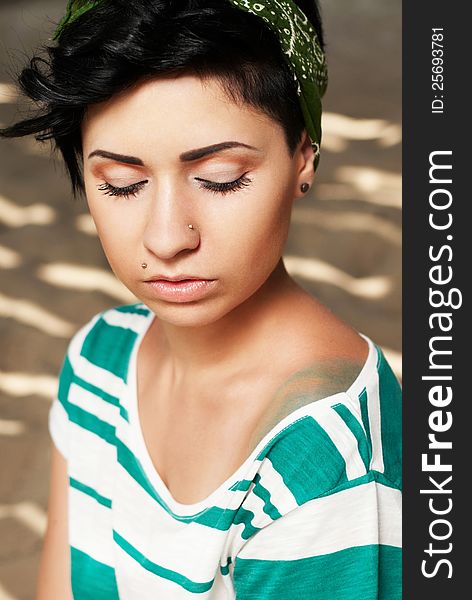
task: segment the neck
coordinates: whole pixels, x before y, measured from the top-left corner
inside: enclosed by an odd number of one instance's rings
[[[251,356],[266,356],[270,343],[270,338],[280,327],[281,318],[286,317],[294,291],[298,287],[288,274],[281,258],[275,269],[261,287],[248,299],[220,319],[207,325],[195,327],[184,327],[161,321],[158,326],[159,342],[165,350],[166,360],[171,366],[177,380],[192,381],[194,377],[201,380],[203,372],[207,377],[223,373],[236,373],[245,364],[251,364]]]

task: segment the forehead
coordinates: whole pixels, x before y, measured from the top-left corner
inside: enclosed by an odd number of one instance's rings
[[[242,103],[237,103],[227,96],[217,81],[211,78],[203,80],[192,74],[178,77],[161,77],[139,82],[132,87],[114,96],[110,100],[88,107],[82,126],[84,146],[99,144],[132,144],[139,140],[140,147],[153,147],[157,145],[170,151],[174,146],[180,152],[187,147],[204,146],[220,141],[233,139],[253,145],[275,143],[283,133],[279,124],[259,110]]]

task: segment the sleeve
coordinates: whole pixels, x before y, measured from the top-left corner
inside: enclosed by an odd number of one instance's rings
[[[48,425],[49,433],[56,447],[67,460],[69,453],[69,421],[68,400],[69,390],[73,376],[73,371],[70,360],[70,352],[72,340],[70,340],[59,374],[57,392],[50,407],[48,415]]]
[[[372,471],[369,477],[362,477],[296,507],[254,534],[240,549],[234,561],[233,580],[237,600],[311,600],[399,600],[401,596],[401,492],[383,480],[377,482]]]

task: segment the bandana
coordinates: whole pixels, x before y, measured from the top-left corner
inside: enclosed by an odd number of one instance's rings
[[[59,38],[63,30],[66,26],[74,21],[83,14],[102,2],[104,0],[68,0],[68,3],[66,13],[59,23],[53,35],[52,39],[55,40]]]
[[[261,2],[254,2],[250,0],[228,0],[234,5],[241,9],[256,15],[263,19],[277,36],[285,57],[296,83],[299,101],[304,118],[306,128],[311,140],[315,156],[313,161],[316,169],[319,160],[321,137],[321,118],[322,110],[321,99],[326,90],[328,80],[326,60],[315,30],[304,13],[292,0],[265,0]]]
[[[278,37],[286,61],[295,81],[300,105],[303,115],[306,128],[311,140],[314,153],[314,165],[316,170],[320,156],[322,104],[321,99],[326,90],[328,79],[325,55],[321,47],[315,30],[305,15],[293,0],[263,0],[263,2],[255,2],[251,0],[229,0],[235,7],[260,17]],[[66,13],[60,22],[53,36],[53,40],[59,38],[64,28],[83,14],[104,0],[69,0]]]

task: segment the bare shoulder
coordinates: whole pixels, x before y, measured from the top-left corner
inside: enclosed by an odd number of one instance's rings
[[[252,444],[255,444],[282,419],[295,410],[307,404],[338,393],[347,391],[357,378],[365,365],[369,354],[369,344],[357,331],[316,300],[310,299],[305,303],[301,301],[296,312],[296,317],[287,324],[287,330],[284,335],[285,342],[276,353],[286,361],[284,365],[280,362],[278,369],[274,369],[274,385],[270,400],[253,433]]]
[[[285,347],[285,357],[288,362],[301,367],[305,365],[309,369],[318,369],[324,377],[339,376],[344,372],[343,383],[348,380],[353,370],[360,370],[367,360],[369,349],[369,343],[359,333],[356,329],[330,310],[327,306],[303,291],[292,295],[285,317],[278,319],[281,324],[279,339],[280,347],[282,354]]]

